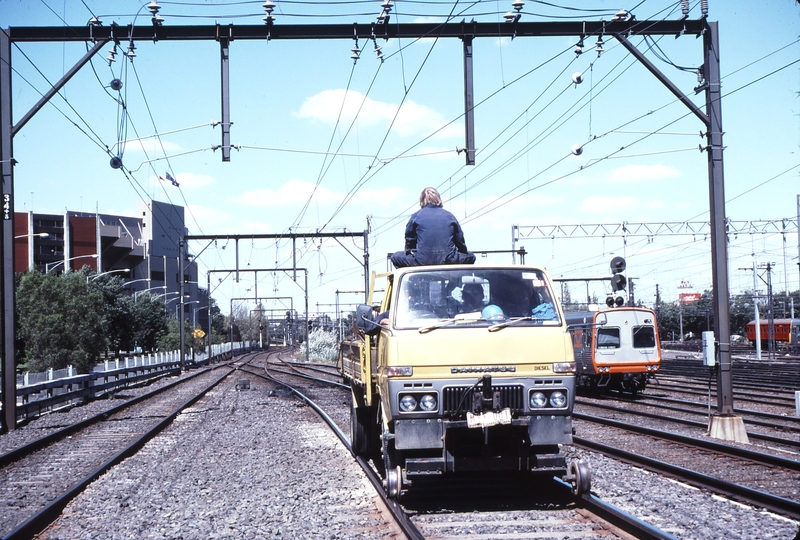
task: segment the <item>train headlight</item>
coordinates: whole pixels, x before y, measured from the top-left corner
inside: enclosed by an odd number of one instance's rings
[[[549,403],[550,401],[550,405],[556,408],[564,408],[567,402],[567,397],[563,392],[559,391],[554,391],[550,396]]]
[[[424,411],[428,412],[437,410],[438,406],[437,400],[435,395],[426,394],[421,397],[420,402],[420,408]]]
[[[417,405],[417,401],[414,396],[410,395],[404,395],[400,400],[399,405],[401,412],[412,412],[416,409]]]
[[[538,391],[532,393],[530,397],[530,406],[533,408],[542,408],[546,405],[547,401],[546,395]]]

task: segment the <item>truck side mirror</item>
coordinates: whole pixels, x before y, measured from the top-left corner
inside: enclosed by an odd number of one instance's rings
[[[356,326],[363,330],[368,330],[373,328],[375,324],[369,324],[369,322],[373,322],[373,310],[371,306],[364,304],[356,306]]]

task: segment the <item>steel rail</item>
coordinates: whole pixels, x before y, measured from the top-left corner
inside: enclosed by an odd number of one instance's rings
[[[800,417],[783,416],[779,414],[757,411],[750,409],[734,408],[734,412],[746,415],[769,419],[800,423]],[[636,403],[640,400],[647,400],[662,401],[670,403],[676,403],[700,407],[707,411],[708,403],[692,402],[660,396],[645,395],[641,395],[635,400],[630,400],[631,403]]]
[[[580,437],[573,436],[574,444],[621,460],[634,465],[643,467],[649,470],[670,475],[694,485],[710,489],[734,499],[742,500],[790,517],[794,519],[800,519],[800,502],[780,497],[694,471],[603,444]]]
[[[779,467],[800,472],[800,461],[792,460],[707,440],[662,431],[642,426],[637,426],[614,420],[581,413],[573,413],[574,418],[650,436],[712,451],[734,457],[746,459],[766,465]]]
[[[736,381],[733,386],[734,391],[741,392],[774,392],[778,394],[784,393],[791,393],[792,389],[791,386],[797,383],[798,374],[794,373],[781,376],[776,376],[768,378],[764,377],[754,377],[745,373],[736,372]],[[682,373],[668,369],[659,368],[658,373],[659,379],[668,383],[689,384],[695,386],[703,387],[708,385],[708,373],[706,373],[706,377],[696,376],[689,373]]]
[[[276,368],[275,367],[269,368],[269,371],[273,371],[300,378],[321,382],[350,390],[350,386],[337,381],[333,381],[310,375],[301,372],[302,365],[298,366],[292,363],[287,362],[279,357],[277,361],[279,361],[293,371],[292,372]],[[311,369],[312,371],[316,371],[324,373],[326,375],[337,376],[338,373],[323,372],[324,371],[317,369],[318,370]]]
[[[124,402],[119,405],[76,423],[65,427],[29,443],[0,455],[0,469],[36,451],[103,420],[107,419],[108,417],[140,402],[146,400],[174,387],[206,373],[227,365],[227,363],[202,370],[147,393]]]
[[[33,538],[58,518],[67,504],[84,490],[88,485],[114,466],[135,454],[148,442],[154,438],[164,429],[185,409],[191,406],[199,400],[236,370],[231,367],[230,371],[215,381],[202,392],[188,400],[157,424],[103,464],[26,520],[2,537],[3,540],[20,540]]]
[[[675,540],[675,537],[605,501],[589,493],[582,495],[577,502],[581,507],[585,508],[615,526],[643,540]],[[410,520],[399,503],[393,500],[386,498],[381,478],[363,457],[354,456],[357,461],[397,522],[409,539],[421,539],[425,538],[416,526]],[[268,376],[246,370],[255,375],[273,380],[288,388],[296,395],[302,399],[318,413],[334,431],[345,446],[352,454],[352,449],[349,440],[328,415],[323,411],[310,399],[289,385]],[[555,476],[554,479],[568,494],[572,494],[572,486]]]
[[[777,396],[773,396],[768,398],[761,398],[747,397],[753,395],[738,391],[734,393],[735,400],[762,404],[787,407],[793,406],[794,402],[794,398]],[[684,394],[696,396],[706,396],[708,391],[698,390],[688,390],[683,386],[676,384],[659,384],[654,386],[665,391],[676,391]],[[716,390],[711,393],[714,398],[717,394]]]
[[[641,540],[676,540],[676,537],[660,529],[589,493],[585,493],[575,501],[581,507],[600,517],[606,521]],[[568,484],[559,478],[553,477],[560,489],[564,489],[566,495],[572,493],[572,486]]]
[[[332,418],[316,403],[310,398],[292,386],[274,377],[247,369],[241,370],[285,387],[307,404],[324,420],[361,467],[372,484],[383,503],[389,511],[405,535],[412,540],[424,540],[424,536],[409,518],[400,505],[395,501],[387,498],[380,478],[364,459],[353,455],[350,439],[342,431]],[[331,382],[322,380],[320,382]]]
[[[678,418],[668,417],[654,413],[650,413],[641,411],[634,411],[621,407],[603,404],[594,404],[576,400],[576,402],[586,406],[600,408],[612,411],[625,413],[650,418],[706,429],[707,423],[691,420]],[[747,432],[748,438],[762,440],[778,444],[800,448],[800,441],[786,439],[765,434]],[[666,410],[675,410],[679,412],[701,415],[705,413],[698,411],[693,411],[672,407],[660,407]],[[767,427],[774,427],[775,425],[764,422],[760,422],[756,425],[761,425]],[[652,407],[658,407],[654,405],[646,405]]]

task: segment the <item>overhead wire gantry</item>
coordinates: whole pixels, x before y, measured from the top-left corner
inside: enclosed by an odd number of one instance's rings
[[[475,164],[472,79],[472,49],[475,38],[519,38],[573,36],[581,39],[590,36],[615,38],[684,104],[703,124],[707,145],[702,149],[708,153],[712,266],[715,307],[715,336],[718,343],[719,367],[717,374],[718,401],[717,414],[712,421],[712,435],[715,422],[727,427],[734,424],[730,352],[730,327],[719,322],[729,320],[727,251],[725,239],[725,212],[718,24],[707,20],[705,14],[699,19],[640,21],[632,17],[615,18],[610,21],[572,21],[524,22],[512,15],[506,24],[470,22],[388,24],[384,22],[346,25],[276,25],[270,15],[265,19],[266,25],[166,25],[154,15],[152,26],[117,25],[101,26],[93,24],[77,27],[14,27],[0,30],[0,172],[2,176],[3,215],[1,240],[3,253],[1,278],[3,359],[2,364],[2,429],[15,429],[15,346],[13,217],[14,213],[14,170],[13,137],[36,111],[70,79],[66,76],[15,126],[12,117],[12,68],[11,47],[13,43],[38,42],[84,42],[92,47],[80,62],[85,64],[103,44],[109,42],[214,40],[220,44],[222,129],[221,152],[223,161],[230,161],[230,135],[228,62],[231,44],[237,40],[317,40],[456,38],[463,42],[465,151],[466,164]],[[699,72],[702,81],[695,92],[705,92],[705,111],[698,107],[629,41],[630,36],[650,36],[655,35],[693,35],[702,38],[703,64]],[[80,67],[80,63],[67,74],[74,74]]]

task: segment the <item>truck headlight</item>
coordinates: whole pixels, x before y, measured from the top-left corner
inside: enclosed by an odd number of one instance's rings
[[[426,394],[421,397],[420,402],[420,408],[424,411],[428,412],[438,410],[438,404],[435,395]]]
[[[416,409],[417,405],[417,400],[411,395],[405,395],[400,399],[399,406],[402,412],[412,412]]]
[[[536,391],[532,393],[530,397],[530,406],[533,408],[541,408],[545,406],[547,402],[546,396],[541,392]]]
[[[549,400],[551,405],[556,408],[563,408],[566,404],[567,400],[566,396],[563,392],[559,391],[554,391],[550,396]]]

